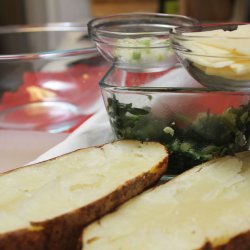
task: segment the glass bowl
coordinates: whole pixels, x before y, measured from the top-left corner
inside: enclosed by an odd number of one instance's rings
[[[190,76],[180,64],[175,67],[166,71],[151,73],[137,73],[124,71],[114,67],[110,69],[100,83],[103,97],[112,128],[115,134],[118,139],[136,139],[144,141],[158,141],[166,145],[170,153],[169,166],[167,173],[169,175],[175,175],[196,165],[214,158],[249,149],[250,137],[250,92],[241,92],[213,90],[202,86]]]
[[[101,100],[101,94],[99,90],[99,81],[108,68],[105,66],[106,62],[99,54],[92,41],[88,40],[86,25],[84,29],[83,24],[71,23],[53,23],[39,26],[32,25],[0,27],[0,128],[36,130],[42,130],[52,132],[58,132],[65,131],[72,128],[86,119],[95,112]]]
[[[115,64],[116,67],[129,71],[144,72],[160,71],[173,66],[176,62],[176,58],[170,46],[169,39],[169,31],[176,26],[190,26],[198,23],[197,20],[185,16],[164,14],[142,13],[131,13],[129,14],[122,14],[104,17],[91,20],[88,24],[89,35],[96,44],[98,50],[107,60]]]
[[[210,88],[239,91],[250,90],[250,51],[249,47],[250,41],[250,24],[234,23],[230,23],[228,24],[224,24],[202,25],[190,27],[179,27],[171,32],[171,38],[172,46],[179,60],[191,75],[202,84]]]

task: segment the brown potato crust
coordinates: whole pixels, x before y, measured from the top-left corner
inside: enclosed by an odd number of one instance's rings
[[[199,250],[249,250],[250,248],[250,230],[248,231],[240,234],[230,239],[229,240],[229,241],[223,244],[213,247],[211,243],[210,242],[206,242],[202,248]]]
[[[129,180],[122,185],[118,186],[116,190],[100,199],[94,202],[73,211],[46,221],[31,224],[35,227],[28,229],[21,229],[16,231],[0,234],[0,250],[70,250],[77,249],[79,243],[79,239],[82,231],[85,226],[109,212],[110,212],[123,203],[150,187],[159,180],[166,170],[167,167],[168,157],[165,157],[157,166],[152,167],[150,171],[143,173],[135,178]]]

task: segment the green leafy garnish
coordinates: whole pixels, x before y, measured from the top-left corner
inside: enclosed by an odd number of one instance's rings
[[[144,64],[159,63],[165,61],[169,56],[173,55],[173,51],[170,48],[170,42],[168,38],[148,37],[142,37],[140,38],[129,38],[117,39],[113,52],[116,59],[120,60],[127,63],[134,64],[132,63],[138,64],[136,63]]]
[[[229,108],[219,115],[208,112],[202,112],[197,114],[195,118],[190,117],[179,113],[175,114],[169,119],[158,118],[153,115],[149,107],[139,108],[133,107],[132,103],[128,104],[121,103],[114,97],[108,99],[108,111],[111,123],[116,135],[120,139],[137,139],[143,141],[158,141],[166,145],[170,153],[170,158],[168,170],[168,174],[178,174],[194,166],[217,157],[227,155],[231,155],[237,152],[248,150],[250,145],[250,102],[237,108]]]

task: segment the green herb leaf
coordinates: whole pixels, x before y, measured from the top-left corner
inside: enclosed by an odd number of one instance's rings
[[[189,117],[180,113],[176,114],[171,120],[167,119],[161,119],[153,115],[149,107],[141,108],[134,107],[131,103],[127,104],[121,103],[114,97],[107,100],[108,104],[108,110],[112,126],[116,134],[119,139],[136,139],[144,141],[156,140],[166,145],[170,153],[170,158],[168,170],[168,174],[178,174],[196,165],[214,158],[230,154],[249,149],[250,143],[250,102],[237,108],[229,108],[219,115],[208,112],[199,113],[195,118]]]

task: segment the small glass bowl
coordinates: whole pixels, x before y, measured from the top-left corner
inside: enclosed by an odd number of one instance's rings
[[[168,171],[167,175],[176,175],[192,167],[193,166],[217,157],[249,149],[250,141],[250,92],[243,92],[212,90],[204,87],[194,80],[186,71],[182,66],[178,65],[171,69],[162,72],[146,73],[139,73],[129,72],[112,67],[100,83],[103,97],[113,131],[118,139],[137,139],[143,141],[158,141],[166,145],[170,154]]]
[[[96,44],[98,50],[107,60],[115,64],[116,67],[129,71],[144,72],[151,72],[164,70],[172,66],[176,63],[176,58],[170,46],[169,37],[169,31],[176,26],[188,26],[198,24],[197,20],[184,16],[176,15],[145,13],[132,13],[128,14],[121,14],[94,19],[88,23],[88,29],[90,37]]]
[[[250,51],[249,47],[250,41],[250,24],[247,25],[242,23],[230,23],[226,24],[201,25],[190,27],[179,27],[172,31],[170,37],[172,46],[179,60],[191,75],[198,81],[205,86],[210,88],[237,91],[250,90]]]
[[[74,128],[89,117],[98,110],[98,103],[101,103],[101,94],[99,90],[99,81],[108,68],[106,60],[100,56],[93,42],[88,39],[86,27],[79,23],[52,23],[41,25],[28,25],[0,27],[0,128],[8,129],[37,130],[41,130],[49,132],[61,132]]]

